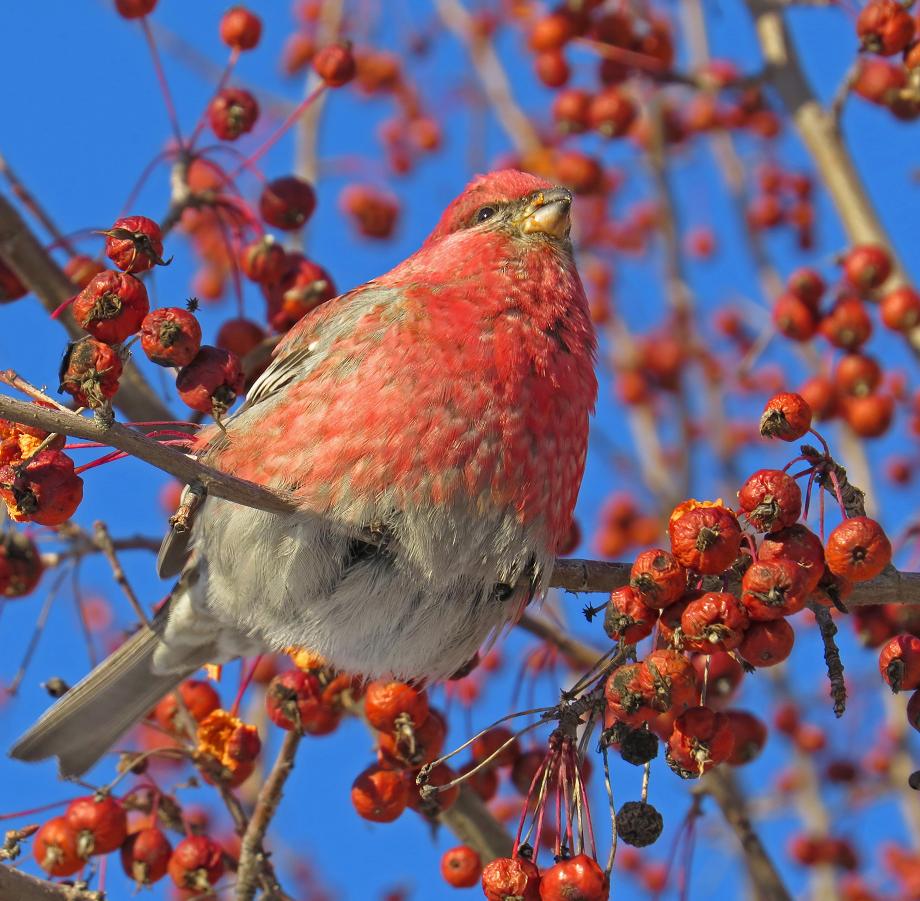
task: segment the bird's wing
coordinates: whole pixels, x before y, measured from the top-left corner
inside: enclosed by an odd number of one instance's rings
[[[326,302],[305,317],[292,328],[274,350],[272,362],[251,386],[244,403],[224,423],[226,431],[216,431],[200,453],[212,456],[219,467],[219,450],[228,440],[232,440],[233,422],[239,415],[280,394],[288,385],[305,379],[333,343],[352,332],[355,324],[368,309],[396,298],[396,292],[372,281]],[[162,578],[174,577],[183,569],[189,553],[190,530],[178,531],[172,528],[164,537],[157,559],[157,573]]]

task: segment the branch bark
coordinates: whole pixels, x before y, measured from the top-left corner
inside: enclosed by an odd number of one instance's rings
[[[74,886],[51,882],[25,873],[13,867],[0,865],[0,901],[100,901],[101,896],[98,892],[82,890]]]

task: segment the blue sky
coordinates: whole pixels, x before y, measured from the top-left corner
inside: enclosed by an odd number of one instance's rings
[[[29,4],[10,4],[0,34],[0,81],[5,88],[0,150],[66,233],[107,226],[117,216],[135,179],[168,138],[169,126],[139,28],[118,18],[106,3],[54,4],[39,16]],[[470,159],[493,160],[509,149],[503,134],[491,119],[481,140],[458,97],[472,76],[468,58],[452,39],[438,38],[426,57],[410,64],[423,100],[445,128],[445,148],[403,179],[382,172],[374,132],[393,111],[390,100],[360,100],[343,90],[329,98],[319,145],[324,174],[318,185],[319,206],[308,236],[308,249],[344,291],[389,268],[417,248],[448,202],[471,176]],[[382,889],[405,884],[414,900],[459,897],[439,879],[439,853],[456,842],[445,833],[435,834],[409,812],[393,826],[372,826],[358,819],[347,800],[350,782],[372,757],[370,741],[358,723],[348,723],[333,737],[305,742],[276,824],[286,848],[277,855],[283,871],[290,855],[310,859],[334,897],[356,901],[380,896]],[[704,312],[729,303],[762,305],[738,225],[705,145],[677,152],[673,164],[682,227],[713,226],[721,249],[714,263],[690,263],[692,287]],[[902,253],[910,260],[916,233],[915,128],[894,123],[881,111],[852,101],[844,122],[856,159]],[[53,674],[74,682],[87,668],[87,654],[78,629],[70,580],[63,584],[20,694],[0,711],[0,743],[4,748],[48,703],[38,684]],[[166,519],[156,500],[164,479],[143,465],[127,461],[87,473],[87,498],[76,519],[85,526],[104,516],[113,534],[160,534]],[[26,301],[1,309],[0,366],[14,368],[35,383],[52,385],[65,340],[37,303]],[[856,50],[851,23],[841,11],[800,10],[791,17],[809,71],[824,98],[830,96]],[[341,159],[358,160],[360,179],[394,190],[403,203],[395,240],[379,245],[356,239],[337,209],[337,194],[355,175],[342,175]],[[296,102],[302,85],[279,77],[277,59],[293,19],[281,3],[264,5],[265,31],[261,48],[241,60],[237,80]],[[665,308],[653,256],[617,265],[617,298],[629,326],[640,332],[660,319]],[[154,19],[216,63],[225,58],[215,30],[224,3],[162,0]],[[716,892],[722,897],[741,897],[743,880],[734,858],[724,857],[724,833],[715,814],[703,821],[692,896]],[[55,781],[51,764],[28,767],[0,758],[0,813],[71,797],[73,790]],[[856,813],[841,794],[830,796],[835,822],[870,855],[873,840],[905,838],[895,807],[881,803]],[[729,56],[750,72],[758,59],[752,28],[737,4],[707,4],[715,54]],[[791,682],[815,722],[830,725],[817,637],[804,631],[792,659]],[[551,94],[534,82],[518,31],[507,29],[498,43],[520,103],[541,122],[547,122]],[[614,490],[635,489],[629,474],[611,468],[594,445],[577,513],[589,536],[603,501]],[[37,595],[5,607],[0,624],[5,649],[0,678],[8,681],[16,669],[51,578]],[[477,730],[510,709],[515,671],[531,642],[516,635],[502,647],[506,666],[471,719]],[[651,857],[666,857],[689,799],[682,785],[658,762],[649,798],[665,812],[666,832]],[[151,294],[159,304],[178,304],[191,293],[192,262],[186,243],[174,236],[166,248],[176,262],[156,273]],[[164,57],[182,123],[190,131],[212,86],[173,55]],[[878,725],[876,694],[853,703],[853,711],[831,731],[830,744],[841,754]],[[631,149],[586,140],[627,176],[616,209],[648,194],[646,176]],[[398,50],[408,22],[424,28],[432,13],[425,0],[407,0],[377,23],[381,43]],[[818,246],[808,259],[826,267],[844,242],[828,200],[818,193]],[[914,490],[893,491],[880,475],[875,482],[885,525],[896,532],[914,511]],[[782,856],[795,817],[782,812],[763,823],[763,835],[797,891],[805,877]],[[155,602],[169,587],[156,580],[149,554],[124,555],[132,582],[145,600]],[[78,574],[85,591],[110,597],[123,624],[131,620],[103,565],[87,560]],[[604,378],[596,425],[622,450],[630,447],[611,398],[609,380]],[[743,777],[761,793],[769,784],[787,749],[772,735],[766,753]],[[167,204],[166,172],[159,168],[131,211],[158,218]],[[845,659],[854,681],[872,685],[876,657],[857,649],[844,627]],[[705,451],[693,451],[694,494],[705,497],[715,490],[715,472]],[[768,238],[769,250],[783,273],[804,261],[786,234]],[[892,451],[909,451],[900,420],[898,431],[868,447],[875,471]],[[264,171],[277,176],[291,170],[292,141],[282,140],[263,160]],[[783,462],[778,449],[760,447],[741,456],[742,472]],[[908,362],[902,347],[887,335],[876,335],[870,349],[895,366]],[[623,765],[614,770],[618,800],[638,797],[639,773]],[[758,676],[745,690],[742,707],[765,710],[770,680]],[[201,312],[207,340],[233,309],[230,300]],[[793,354],[772,348],[768,355],[796,383],[803,375]],[[808,162],[794,137],[779,141],[781,159],[801,168]],[[594,778],[598,834],[607,836],[601,783]],[[111,897],[128,897],[116,860],[111,860]],[[733,413],[754,417],[761,398],[733,403]],[[466,737],[466,717],[457,714],[451,734],[455,745]],[[745,139],[740,148],[748,161],[764,154],[758,143]],[[561,601],[571,621],[578,623],[581,597]],[[615,891],[624,900],[646,896],[626,882]],[[600,644],[605,640],[598,624],[577,629]],[[258,316],[261,299],[249,291],[245,306]],[[163,372],[150,372],[154,385],[167,388]],[[576,57],[576,80],[591,64]],[[703,862],[718,846],[719,867]],[[232,700],[234,675],[222,690]],[[541,684],[545,701],[553,700],[547,683]],[[161,883],[151,897],[165,897]]]

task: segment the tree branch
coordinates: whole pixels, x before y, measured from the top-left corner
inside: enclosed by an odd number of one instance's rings
[[[100,901],[102,896],[98,892],[84,890],[71,885],[51,882],[25,873],[13,867],[0,865],[0,901]]]

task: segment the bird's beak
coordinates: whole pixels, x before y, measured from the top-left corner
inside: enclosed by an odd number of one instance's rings
[[[570,228],[570,214],[572,194],[564,188],[554,188],[549,190],[540,192],[532,199],[525,209],[520,228],[524,234],[542,233],[560,239],[568,238]]]

